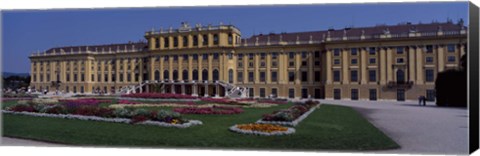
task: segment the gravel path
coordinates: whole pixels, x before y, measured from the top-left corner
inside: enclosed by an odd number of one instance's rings
[[[68,146],[66,145],[58,144],[45,142],[32,140],[25,139],[21,139],[8,137],[3,137],[3,135],[0,141],[1,141],[1,146],[34,146],[51,147],[57,147]]]
[[[465,108],[447,108],[437,107],[432,103],[428,103],[427,106],[420,106],[414,101],[401,102],[379,101],[375,102],[369,101],[347,101],[325,100],[321,100],[322,103],[326,103],[347,106],[349,106],[357,110],[373,124],[380,129],[400,145],[401,149],[375,152],[378,153],[400,153],[423,154],[468,154],[468,110]]]

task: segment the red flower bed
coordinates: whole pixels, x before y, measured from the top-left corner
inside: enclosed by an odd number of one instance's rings
[[[175,94],[165,93],[136,93],[134,94],[126,94],[122,95],[122,97],[135,98],[147,98],[166,99],[194,99],[198,98],[190,95]]]
[[[269,100],[259,100],[258,103],[262,103],[273,104],[288,104],[288,101],[283,101]]]
[[[139,104],[139,102],[132,101],[126,100],[119,100],[119,102],[117,103],[122,104]]]
[[[298,104],[298,103],[292,106],[287,109],[278,111],[274,111],[273,113],[269,114],[264,114],[262,120],[267,121],[292,121],[296,119],[318,104],[318,102],[314,101],[308,101],[302,104]]]
[[[236,107],[226,107],[212,106],[214,107],[204,108],[198,108],[194,107],[184,108],[174,108],[173,111],[176,112],[183,114],[238,114],[243,112],[243,109]]]
[[[233,100],[226,99],[220,98],[201,98],[201,102],[202,101],[209,103],[225,104],[237,104],[237,102]]]
[[[23,111],[28,112],[35,112],[34,106],[33,108],[31,105],[17,104],[19,105],[16,105],[12,107],[9,109],[10,111],[23,112]]]

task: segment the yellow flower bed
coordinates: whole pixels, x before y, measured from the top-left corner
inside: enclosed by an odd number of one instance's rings
[[[281,126],[277,125],[269,124],[259,124],[253,123],[255,124],[241,124],[237,125],[237,129],[238,128],[242,130],[247,130],[256,131],[265,132],[269,133],[279,131],[283,132],[288,130],[288,128],[286,127]]]

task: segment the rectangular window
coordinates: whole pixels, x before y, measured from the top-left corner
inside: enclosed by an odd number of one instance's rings
[[[193,37],[193,46],[198,46],[198,37],[199,36],[195,35]]]
[[[76,74],[74,74],[74,82],[77,82],[78,78],[78,75]]]
[[[288,94],[289,98],[295,98],[295,89],[291,88],[290,87],[289,92]]]
[[[356,56],[358,52],[357,53],[358,49],[356,48],[351,48],[351,55]]]
[[[260,88],[260,97],[265,98],[266,97],[265,94],[266,96],[265,89],[266,88]]]
[[[202,36],[203,42],[201,43],[205,46],[207,46],[209,41],[208,36],[209,35],[204,35]]]
[[[213,55],[213,59],[217,60],[219,58],[219,54],[218,53],[214,53]]]
[[[358,60],[356,59],[351,59],[351,63],[352,65],[356,65],[358,62]]]
[[[290,61],[289,63],[289,67],[294,67],[294,65],[295,65],[293,61]]]
[[[174,49],[176,47],[178,47],[178,42],[179,38],[177,37],[173,37],[173,45]]]
[[[249,97],[253,98],[254,96],[254,88],[249,88]]]
[[[202,56],[203,60],[207,60],[208,58],[208,54],[203,54]]]
[[[273,59],[277,59],[278,55],[276,52],[272,52],[274,53],[271,53],[271,58]]]
[[[233,35],[232,34],[228,34],[228,44],[231,44],[229,45],[233,44]]]
[[[188,60],[188,55],[186,54],[183,55],[183,60]]]
[[[319,71],[315,71],[314,76],[314,81],[316,82],[320,82],[321,80],[321,72]]]
[[[375,89],[369,89],[369,100],[374,101],[378,100],[377,99],[377,90]]]
[[[249,62],[249,68],[251,68],[255,65],[254,64],[253,62]]]
[[[108,82],[108,74],[104,74],[104,82]]]
[[[397,57],[396,62],[400,64],[404,63],[404,58],[398,58]]]
[[[427,99],[425,100],[430,101],[435,101],[435,96],[436,98],[435,91],[436,90],[429,89],[427,90],[426,91],[426,97]]]
[[[160,46],[160,38],[155,38],[154,40],[155,44],[153,48],[156,49],[154,48],[159,48]]]
[[[433,51],[433,45],[426,45],[426,52],[428,53],[432,53]]]
[[[266,58],[266,53],[260,53],[260,59],[263,60]]]
[[[434,80],[434,70],[432,69],[426,69],[425,72],[426,82],[433,82]]]
[[[376,74],[376,70],[369,70],[369,82],[374,82],[378,81],[376,80],[377,78]]]
[[[249,72],[248,74],[249,78],[248,76],[249,82],[253,82],[254,80],[254,72]]]
[[[314,64],[316,66],[320,66],[320,61],[315,61]]]
[[[273,82],[277,82],[277,72],[276,71],[272,71],[271,74],[271,81]]]
[[[340,49],[337,48],[333,50],[335,51],[333,52],[334,56],[340,56]]]
[[[314,54],[315,59],[316,58],[320,58],[320,51],[315,51]]]
[[[335,89],[333,90],[334,94],[334,99],[337,100],[341,99],[341,90],[339,89]]]
[[[173,60],[176,61],[178,60],[178,55],[173,55]]]
[[[238,67],[241,67],[239,68],[243,67],[243,63],[242,62],[238,62]]]
[[[376,64],[376,58],[370,58],[369,60],[369,64]]]
[[[198,60],[198,54],[193,54],[192,57],[193,60]]]
[[[182,37],[183,39],[183,47],[187,47],[188,45],[188,36],[184,36]]]
[[[265,72],[261,71],[263,72],[260,72],[260,82],[265,82],[265,78],[266,80],[265,76],[266,78],[265,73]]]
[[[266,65],[266,63],[264,62],[260,62],[260,67],[265,67]]]
[[[357,70],[352,70],[350,73],[351,78],[351,82],[358,82],[358,74]]]
[[[302,94],[302,98],[305,98],[303,99],[308,98],[308,89],[306,88],[302,88],[301,92]]]
[[[253,53],[249,53],[249,59],[252,60],[253,60],[254,56],[254,54]]]
[[[294,82],[295,80],[295,73],[293,72],[288,72],[288,76],[289,82]]]
[[[164,56],[164,61],[168,61],[169,60],[169,56]],[[129,69],[129,68],[128,67],[128,69]]]
[[[302,82],[307,82],[308,80],[308,72],[304,71],[302,71],[302,78],[301,76]]]
[[[404,47],[397,47],[396,49],[396,53],[399,54],[403,54],[404,50]]]
[[[85,74],[82,73],[81,76],[81,82],[84,82],[85,80]]]
[[[333,70],[333,81],[336,82],[340,82],[340,71],[339,70],[335,70],[334,72]]]
[[[271,94],[273,97],[277,97],[278,93],[278,92],[277,88],[272,88],[271,90]]]
[[[340,59],[334,59],[334,63],[335,65],[339,65],[340,63]]]
[[[376,48],[374,47],[370,47],[369,50],[369,55],[376,55]]]
[[[273,61],[271,66],[273,67],[277,67],[277,62],[275,61]]]
[[[243,60],[243,56],[245,55],[242,54],[238,54],[237,58],[238,56],[238,60]]]
[[[164,38],[164,46],[165,48],[169,48],[170,47],[169,42],[169,37],[165,37],[167,38]]]
[[[289,58],[292,59],[295,57],[295,53],[293,52],[289,52]]]
[[[455,52],[455,45],[454,44],[451,44],[447,45],[448,52]]]
[[[426,57],[426,63],[432,63],[433,61],[433,57]]]
[[[454,56],[448,56],[447,59],[448,62],[452,63],[456,61],[456,57]]]
[[[239,71],[237,73],[237,82],[243,82],[243,72]]]
[[[302,61],[302,66],[305,67],[308,65],[307,61]]]
[[[219,43],[219,39],[218,34],[214,34],[213,37],[213,43],[214,45],[218,45]]]
[[[358,89],[351,89],[351,100],[358,100]]]
[[[307,52],[303,51],[301,54],[302,59],[303,58],[307,58]]]

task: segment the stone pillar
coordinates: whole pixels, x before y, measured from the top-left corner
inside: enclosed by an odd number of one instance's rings
[[[224,93],[225,91],[224,97],[227,97],[228,95],[228,88],[227,90],[224,86]],[[232,89],[233,89],[233,88],[232,87]]]
[[[415,64],[416,60],[415,55],[415,47],[411,46],[409,48],[408,60],[409,60],[408,64],[409,76],[409,81],[413,81],[414,83],[415,79]]]
[[[396,61],[393,59],[392,52],[392,48],[390,47],[386,47],[386,60],[387,66],[386,64],[387,76],[386,74],[387,78],[387,82],[393,81],[393,73],[392,69],[393,61]]]
[[[325,65],[326,69],[326,82],[327,84],[331,84],[332,82],[332,58],[331,53],[332,53],[331,49],[328,49],[326,52],[326,67]]]
[[[177,93],[175,91],[175,86],[176,85],[172,84],[171,89],[172,94],[173,94]]]
[[[380,67],[379,65],[380,71],[380,83],[381,85],[385,85],[386,83],[386,74],[387,76],[386,69],[386,53],[385,48],[381,47],[380,48],[380,53],[379,51],[380,59]]]
[[[424,82],[424,78],[423,59],[424,61],[423,52],[423,46],[420,46],[416,48],[416,77],[416,84],[423,84]]]
[[[349,74],[350,76],[349,71],[349,63],[350,61],[348,55],[349,53],[350,52],[345,49],[342,49],[341,55],[342,57],[341,64],[342,62],[342,77],[343,79],[342,84],[349,84],[349,77],[350,79]]]
[[[198,87],[196,83],[196,81],[192,86],[192,96],[198,96]]]
[[[462,43],[461,45],[460,43],[460,50],[459,48],[460,54],[460,58],[467,52],[464,50],[466,45]]]
[[[219,97],[219,93],[220,89],[219,90],[219,85],[217,82],[215,85],[216,89],[215,87],[216,91],[215,94],[215,97]]]
[[[367,53],[366,48],[360,48],[360,60],[361,64],[360,68],[361,80],[361,84],[367,84],[368,80],[367,71]]]
[[[161,93],[165,93],[165,89],[166,85],[167,84],[163,83],[163,87],[161,87]]]
[[[438,60],[437,58],[438,66],[437,64],[438,68],[438,72],[440,72],[444,71],[445,67],[445,56],[444,45],[438,45]]]
[[[209,96],[208,93],[208,82],[206,82],[205,85],[205,92],[204,97],[208,97]]]

